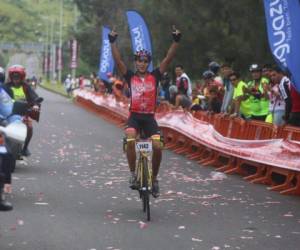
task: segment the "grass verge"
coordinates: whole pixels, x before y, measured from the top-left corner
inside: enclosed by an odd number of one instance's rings
[[[41,87],[55,93],[59,94],[63,96],[68,97],[67,92],[66,94],[65,89],[63,85],[59,83],[54,84],[48,81],[44,81],[43,83],[38,86]]]

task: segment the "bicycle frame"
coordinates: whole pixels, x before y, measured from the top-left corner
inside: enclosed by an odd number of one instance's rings
[[[136,170],[137,180],[139,184],[140,189],[138,190],[143,191],[151,191],[152,187],[152,171],[151,162],[150,158],[152,154],[152,141],[150,140],[139,140],[137,141],[136,142],[136,149],[139,154],[137,167]],[[151,149],[142,148],[138,148],[138,145],[151,145]],[[147,170],[147,181],[144,180],[144,167],[147,167],[146,172]],[[147,166],[143,166],[146,165],[143,163],[147,162]]]

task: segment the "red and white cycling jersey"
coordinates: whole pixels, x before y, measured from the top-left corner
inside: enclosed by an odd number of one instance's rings
[[[129,70],[126,74],[125,78],[129,85],[131,92],[131,100],[130,111],[135,113],[154,114],[156,106],[157,85],[161,75],[158,69],[157,69],[152,72],[146,74],[144,78],[138,76]]]

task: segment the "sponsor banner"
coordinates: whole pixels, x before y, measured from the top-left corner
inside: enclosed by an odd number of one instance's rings
[[[130,31],[132,47],[133,53],[140,50],[146,50],[151,53],[153,59],[152,47],[152,44],[150,34],[147,25],[144,20],[143,18],[138,12],[134,11],[127,11],[126,13]],[[153,60],[152,60],[149,66],[148,70],[151,71],[153,70]]]
[[[292,81],[298,92],[300,92],[300,23],[300,0],[264,0],[265,13],[268,33],[269,44],[272,52],[278,64],[284,69],[288,71],[291,75]]]
[[[76,39],[72,39],[70,42],[71,57],[70,64],[70,68],[72,69],[76,69],[78,66],[78,43]]]
[[[62,56],[62,47],[61,49],[58,45],[56,48],[56,70],[58,71],[63,69]]]
[[[108,38],[108,34],[111,32],[109,28],[103,26],[102,31],[102,45],[100,53],[100,61],[99,66],[98,77],[103,80],[108,81],[107,73],[113,73],[114,67],[114,60],[112,56],[111,46]]]

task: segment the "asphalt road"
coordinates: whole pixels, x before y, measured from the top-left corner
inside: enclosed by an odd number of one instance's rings
[[[300,197],[284,196],[267,190],[265,186],[250,184],[238,176],[232,175],[221,181],[216,180],[210,176],[214,168],[201,166],[169,151],[164,151],[161,173],[161,197],[151,202],[152,222],[146,222],[137,193],[128,189],[128,173],[126,160],[122,152],[122,130],[75,105],[71,101],[43,90],[38,91],[45,99],[40,123],[35,125],[34,139],[31,145],[32,156],[25,162],[19,162],[13,181],[13,193],[9,199],[14,203],[14,211],[0,214],[0,249],[35,250],[117,250],[214,249],[263,249],[278,250],[299,249],[300,241]]]

